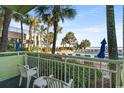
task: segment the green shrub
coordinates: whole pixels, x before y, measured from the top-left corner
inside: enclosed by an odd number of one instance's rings
[[[8,43],[7,50],[8,51],[16,51],[16,50],[13,45],[9,44]]]

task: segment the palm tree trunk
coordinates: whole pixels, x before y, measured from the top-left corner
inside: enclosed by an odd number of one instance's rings
[[[47,33],[47,51],[48,53],[50,46],[49,48],[48,36],[50,25],[48,22]]]
[[[32,25],[30,25],[29,28],[29,38],[28,47],[28,51],[31,51],[32,49]]]
[[[22,22],[23,18],[20,22],[21,28],[21,48],[23,48],[23,20]]]
[[[114,10],[114,6],[112,5],[107,5],[106,8],[107,22],[107,32],[108,46],[108,51],[109,59],[116,59],[114,60],[118,59],[117,43],[116,36],[115,27],[115,23]],[[114,74],[112,74],[112,80],[111,84],[112,82],[112,87],[115,87],[116,75]],[[116,65],[112,64],[110,64],[110,69],[115,70],[116,70]]]
[[[64,43],[63,45],[63,50],[64,48]]]
[[[0,17],[0,31],[2,31],[3,24],[4,16],[4,11],[3,13],[4,9],[2,7],[0,10],[1,10]]]
[[[114,6],[110,5],[108,5],[107,8],[107,31],[108,45],[109,58],[112,59],[118,59],[117,45],[116,34],[115,27],[115,23],[114,10]]]
[[[71,45],[69,43],[69,50],[71,50]]]
[[[123,6],[123,59],[124,57],[124,4]]]
[[[54,17],[54,23],[53,21],[54,30],[54,34],[53,43],[52,50],[52,54],[55,54],[56,43],[57,33],[58,24],[58,20],[57,16],[58,18],[57,12],[60,8],[60,6],[58,5],[54,5],[53,13]]]
[[[56,21],[54,21],[54,32],[53,45],[52,50],[52,54],[55,54],[56,43],[57,31],[58,22]]]
[[[8,30],[11,20],[12,15],[12,11],[6,8],[5,11],[4,19],[3,26],[2,34],[0,46],[0,50],[1,52],[5,52],[7,50],[8,38]]]

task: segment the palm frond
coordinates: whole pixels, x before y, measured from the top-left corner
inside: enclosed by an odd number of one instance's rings
[[[48,14],[51,9],[51,6],[45,5],[40,5],[41,6],[37,6],[35,9],[35,13],[40,17],[43,17],[41,16],[47,13]]]
[[[76,14],[77,14],[75,9],[67,7],[67,8],[62,9],[62,14],[65,18],[70,19],[71,19],[75,18]]]

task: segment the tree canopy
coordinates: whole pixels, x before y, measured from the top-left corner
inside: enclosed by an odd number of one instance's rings
[[[84,48],[84,51],[88,46],[89,48],[91,44],[89,40],[85,39],[86,40],[82,40],[80,44],[80,47],[81,49]]]

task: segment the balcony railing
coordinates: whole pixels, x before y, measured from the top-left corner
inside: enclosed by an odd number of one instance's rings
[[[9,68],[3,72],[2,70],[3,75],[5,74],[3,73],[8,73],[6,71],[14,71],[11,74],[11,78],[13,73],[13,77],[16,75],[18,75],[16,70],[19,69],[14,65],[19,64],[24,64],[24,60],[26,65],[27,63],[30,67],[34,67],[37,66],[39,70],[39,76],[45,76],[54,75],[54,77],[64,81],[69,82],[70,78],[74,80],[74,87],[77,88],[95,88],[99,87],[103,88],[108,87],[106,88],[117,87],[121,87],[121,74],[122,64],[122,60],[117,60],[101,59],[85,57],[67,56],[58,55],[54,55],[41,53],[35,53],[17,52],[9,52],[7,53],[0,53],[0,57],[1,59],[3,55],[6,59],[9,57],[5,57],[8,56],[15,56],[14,59],[12,61],[12,58],[8,58],[8,64],[12,63],[10,62],[15,62],[11,64],[14,64],[10,66],[8,67],[2,67],[5,66],[6,66],[7,61],[5,60],[6,63],[5,63],[0,60],[0,63],[5,64],[1,67],[4,68],[2,69]],[[111,65],[115,66],[115,69],[109,69],[109,66]],[[20,58],[21,61],[20,61],[16,59],[17,57]],[[8,79],[6,76],[4,79],[5,81],[5,78]],[[14,73],[15,70],[16,74]],[[22,57],[23,54],[23,59]],[[4,61],[3,59],[2,60]],[[13,69],[12,67],[13,66]]]
[[[120,87],[121,85],[121,77],[120,79],[121,73],[121,67],[122,61],[118,60],[113,60],[97,59],[85,57],[66,56],[53,55],[37,53],[30,53],[26,55],[27,62],[26,60],[27,64],[31,67],[35,67],[36,65],[39,69],[39,75],[42,76],[48,76],[52,74],[56,78],[57,78],[66,82],[69,82],[70,79],[73,79],[74,81],[74,87],[79,88],[85,87],[89,88],[94,87],[102,87],[100,88],[109,87]],[[116,67],[113,71],[113,69],[109,69],[109,65],[113,65]],[[115,77],[115,81],[113,78],[111,77]]]

